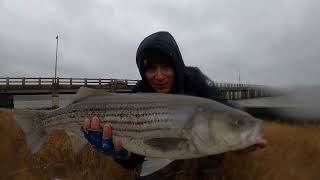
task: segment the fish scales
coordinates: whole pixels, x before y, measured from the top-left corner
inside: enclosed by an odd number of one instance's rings
[[[122,141],[124,148],[130,151],[144,156],[162,158],[174,160],[177,159],[186,159],[206,156],[244,148],[254,144],[257,140],[261,138],[261,121],[244,112],[229,107],[215,101],[204,98],[181,95],[164,94],[158,93],[114,94],[95,92],[86,88],[80,89],[72,103],[62,108],[46,113],[41,112],[17,113],[16,120],[25,133],[27,138],[28,145],[32,148],[32,153],[38,150],[43,138],[49,134],[52,130],[59,129],[65,130],[70,137],[73,147],[77,152],[88,142],[83,138],[83,134],[80,130],[85,117],[98,116],[102,127],[106,122],[111,123],[112,131],[112,137],[116,140]]]
[[[87,117],[88,111],[95,112],[91,114],[97,116],[102,119],[102,123],[107,122],[111,123],[111,126],[117,130],[117,126],[122,126],[127,124],[125,129],[137,131],[146,129],[147,128],[153,128],[158,127],[162,125],[161,123],[168,121],[169,114],[168,113],[168,109],[165,104],[148,104],[147,106],[139,104],[101,104],[96,104],[92,105],[86,103],[82,104],[76,104],[64,110],[53,111],[45,121],[44,119],[44,127],[56,126],[59,125],[66,124],[70,121],[64,119],[71,118],[83,118]]]
[[[118,94],[102,93],[92,89],[84,88],[80,88],[72,103],[66,106],[50,112],[35,112],[15,111],[16,120],[24,132],[27,138],[27,142],[33,152],[37,152],[44,139],[52,130],[59,129],[65,130],[69,136],[74,149],[77,153],[87,142],[84,138],[80,128],[83,124],[84,118],[96,116],[100,119],[101,126],[107,122],[111,124],[112,130],[112,136],[114,141],[121,140],[124,148],[129,151],[142,155],[147,156],[147,161],[143,164],[150,162],[150,158],[162,158],[155,161],[158,165],[150,169],[150,165],[142,165],[142,173],[147,174],[153,172],[176,159],[186,159],[206,156],[244,148],[254,144],[262,137],[261,133],[261,121],[244,112],[232,108],[211,100],[204,98],[190,96],[155,93]]]
[[[111,124],[113,133],[115,137],[128,137],[131,139],[144,139],[153,135],[157,136],[160,134],[165,134],[170,136],[172,134],[176,134],[176,130],[171,130],[172,125],[166,122],[173,119],[172,115],[168,111],[168,107],[164,104],[152,104],[148,103],[147,105],[139,104],[122,104],[116,103],[114,104],[101,104],[93,105],[89,106],[85,104],[75,104],[73,108],[72,106],[65,111],[74,113],[77,112],[84,114],[79,116],[84,118],[87,113],[84,111],[94,111],[94,115],[98,116],[102,121],[101,123],[109,122]],[[56,126],[62,122],[57,122],[53,123],[48,123],[47,126]],[[67,124],[68,122],[64,120],[63,124]],[[60,112],[56,114],[63,114],[63,112]],[[63,118],[57,118],[60,119],[65,119]],[[170,133],[167,131],[172,131]]]
[[[102,112],[110,113],[114,113],[118,111],[116,114],[129,112],[132,111],[137,113],[135,114],[140,114],[151,113],[147,111],[149,110],[153,110],[157,107],[157,111],[152,112],[154,113],[161,112],[161,110],[166,108],[164,104],[158,105],[150,105],[142,106],[139,104],[133,104],[129,105],[125,104],[95,104],[95,106],[93,106],[87,103],[83,104],[76,104],[64,110],[59,110],[61,109],[52,112],[46,117],[44,118],[49,118],[53,116],[56,116],[71,112],[74,113],[81,113],[86,116],[88,112],[96,112],[100,114],[102,110]]]
[[[171,121],[174,119],[173,115],[168,110],[168,105],[164,103],[157,103],[154,99],[152,103],[143,101],[140,103],[124,101],[126,103],[122,103],[118,101],[114,101],[106,100],[107,104],[103,103],[103,104],[90,105],[90,100],[86,102],[81,104],[75,104],[74,107],[70,106],[71,109],[67,110],[67,112],[76,112],[80,111],[82,114],[86,115],[88,111],[93,112],[92,115],[96,115],[102,119],[102,124],[106,122],[111,123],[114,138],[121,138],[129,144],[133,145],[133,147],[128,146],[127,148],[130,149],[136,148],[134,145],[142,145],[140,141],[148,138],[164,136],[171,137],[169,136],[176,137],[177,135],[177,129],[173,128]],[[64,114],[61,111],[56,114]],[[81,115],[80,117],[84,118],[85,116]],[[132,139],[137,139],[136,141]],[[66,121],[63,123],[67,123]],[[127,139],[125,140],[125,136]]]

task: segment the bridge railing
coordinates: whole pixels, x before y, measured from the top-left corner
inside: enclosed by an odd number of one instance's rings
[[[127,79],[123,79],[91,78],[65,78],[57,77],[56,82],[57,86],[58,85],[100,85],[119,84],[123,84],[131,86],[135,85],[138,81],[139,80]],[[35,85],[53,85],[55,82],[55,78],[53,77],[41,77],[35,78],[21,77],[17,78],[5,77],[0,77],[0,86],[5,86],[18,85],[22,86]],[[246,84],[230,83],[214,82],[215,86],[219,88],[265,88],[265,86],[259,85]]]
[[[230,83],[227,83],[215,82],[215,86],[219,88],[236,88],[251,89],[264,89],[267,87],[262,85],[246,84]]]
[[[247,84],[243,84],[231,83],[224,83],[216,82],[215,85],[216,87],[227,88],[237,88],[244,87],[248,87],[251,85]]]
[[[107,91],[112,92],[130,92],[130,90],[139,80],[121,79],[114,79],[92,78],[54,78],[50,77],[28,78],[24,77],[20,78],[0,77],[0,94],[40,94],[71,93],[75,93],[81,86],[85,86],[93,88],[109,90]],[[226,83],[216,82],[215,85],[221,92],[223,96],[230,100],[237,99],[251,98],[260,97],[264,97],[276,95],[279,93],[267,87],[262,85],[243,84],[231,83]]]
[[[132,86],[136,84],[138,80],[124,79],[108,79],[96,78],[98,79],[90,78],[59,78],[61,77],[56,78],[56,84],[55,82],[55,78],[48,78],[50,77],[45,78],[41,77],[37,78],[25,78],[27,77],[18,78],[0,77],[0,86],[11,86],[18,85],[23,87],[24,86],[34,86],[39,85],[37,86],[48,85],[54,85],[52,84],[61,85],[82,85],[86,86],[91,85],[104,85],[117,84],[121,84],[125,85]]]

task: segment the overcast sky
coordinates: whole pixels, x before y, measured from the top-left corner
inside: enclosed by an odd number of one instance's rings
[[[145,37],[154,32],[163,30],[168,31],[174,36],[180,48],[185,64],[192,66],[197,66],[214,81],[221,82],[238,82],[238,75],[240,71],[242,83],[273,85],[320,84],[320,22],[319,17],[320,0],[229,0],[183,1],[163,0],[159,1],[81,0],[0,0],[0,77],[12,76],[41,77],[54,77],[54,69],[56,41],[55,37],[59,33],[58,64],[58,77],[117,78],[140,79],[135,62],[135,55],[138,45]]]

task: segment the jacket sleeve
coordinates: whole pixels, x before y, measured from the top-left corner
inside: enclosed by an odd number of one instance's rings
[[[131,153],[130,158],[126,160],[121,160],[115,159],[116,162],[120,164],[123,168],[130,170],[133,170],[134,169],[143,163],[144,161],[145,156],[143,156],[133,153]]]
[[[231,107],[242,110],[242,108],[238,105],[232,102],[227,100],[216,86],[214,82],[204,74],[203,74],[199,68],[195,68],[196,74],[195,72],[193,81],[196,82],[198,90],[198,92],[197,94],[201,97],[208,98],[224,104]]]

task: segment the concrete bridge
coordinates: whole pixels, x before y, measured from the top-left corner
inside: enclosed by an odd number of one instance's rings
[[[58,94],[71,94],[76,93],[81,86],[83,86],[98,89],[103,89],[109,92],[124,93],[129,93],[131,89],[139,80],[122,79],[80,78],[41,78],[43,77],[35,78],[27,78],[23,77],[19,78],[2,77],[0,80],[0,107],[6,107],[13,108],[14,106],[13,102],[14,95],[27,95],[48,94],[52,94],[53,99],[53,107],[58,106],[59,102]],[[244,84],[224,83],[214,83],[228,100],[236,100],[272,96],[274,92],[265,86],[257,85]]]

